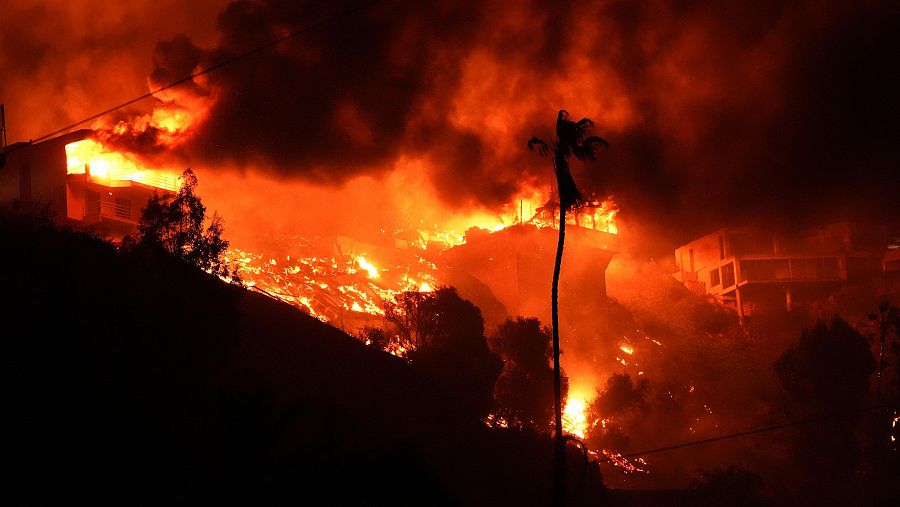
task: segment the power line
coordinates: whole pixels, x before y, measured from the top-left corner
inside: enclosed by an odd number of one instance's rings
[[[382,0],[372,0],[360,4],[314,23],[280,38],[222,61],[204,69],[190,74],[177,80],[86,118],[32,140],[32,142],[38,142],[68,131],[76,127],[143,100],[163,91],[180,85],[192,80],[197,77],[207,74],[231,64],[305,34],[332,22],[342,19],[350,15],[363,10],[381,1]]]
[[[742,437],[757,434],[783,429],[790,427],[816,423],[877,410],[888,409],[889,407],[885,405],[881,405],[853,411],[834,413],[806,419],[730,434],[677,444],[643,451],[617,455],[616,458],[628,458],[658,453],[724,440]],[[605,458],[597,461],[600,463],[612,462],[614,458]]]

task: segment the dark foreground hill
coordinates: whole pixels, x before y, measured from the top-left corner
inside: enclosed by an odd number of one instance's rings
[[[0,334],[5,348],[8,403],[5,408],[8,447],[5,453],[7,496],[19,504],[69,503],[168,504],[176,503],[376,505],[549,505],[552,449],[548,439],[531,434],[486,428],[480,421],[462,420],[439,390],[397,358],[366,347],[349,336],[287,306],[233,286],[166,257],[147,253],[123,254],[99,239],[51,227],[47,221],[0,214],[0,263],[4,268],[0,308]],[[588,465],[574,452],[569,460],[571,504],[602,504],[607,499],[596,464]]]

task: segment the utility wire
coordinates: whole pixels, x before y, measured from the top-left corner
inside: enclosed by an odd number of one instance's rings
[[[30,142],[38,142],[65,132],[90,121],[97,119],[110,113],[150,97],[158,93],[191,81],[195,78],[212,72],[295,38],[310,32],[327,24],[344,18],[380,2],[382,0],[370,0],[309,25],[285,36],[222,61],[204,69],[190,74],[177,80],[86,118],[32,140]]]
[[[796,426],[817,423],[872,411],[889,409],[888,405],[881,405],[853,411],[834,413],[816,417],[760,428],[745,431],[741,432],[672,445],[649,450],[617,455],[616,458],[628,458],[664,452],[718,441],[725,440],[763,433]],[[612,462],[614,458],[605,458],[597,461],[600,463]]]

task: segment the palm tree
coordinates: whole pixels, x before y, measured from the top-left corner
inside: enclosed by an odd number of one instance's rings
[[[569,169],[569,157],[573,156],[580,160],[594,160],[594,145],[608,147],[608,143],[602,138],[590,135],[589,131],[594,125],[590,119],[584,118],[576,122],[569,120],[568,111],[561,109],[558,113],[556,128],[556,138],[551,144],[535,136],[527,142],[530,150],[537,148],[541,156],[552,153],[560,204],[560,216],[558,240],[552,283],[551,298],[554,380],[555,438],[555,473],[554,488],[555,500],[558,505],[562,503],[564,475],[565,443],[562,426],[560,349],[558,307],[558,289],[565,238],[566,212],[583,204],[583,198],[576,186]]]

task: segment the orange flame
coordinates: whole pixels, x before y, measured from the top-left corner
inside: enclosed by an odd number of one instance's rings
[[[564,432],[574,435],[580,439],[584,439],[588,430],[587,403],[579,397],[574,396],[570,394],[566,401],[563,412],[563,426]]]
[[[378,268],[364,257],[359,257],[357,260],[359,267],[366,271],[371,279],[375,279],[379,278],[379,273]]]
[[[108,150],[102,143],[92,139],[86,139],[65,145],[67,160],[67,174],[84,174],[92,181],[108,186],[125,186],[133,182],[171,191],[176,191],[179,187],[177,173],[147,169],[143,167],[136,157],[128,153],[121,153]]]

